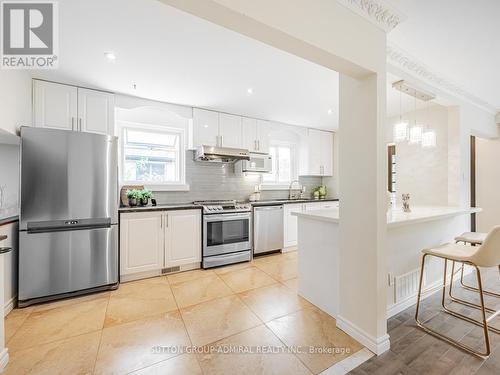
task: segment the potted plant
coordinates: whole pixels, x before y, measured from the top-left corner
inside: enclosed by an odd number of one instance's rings
[[[140,191],[136,189],[132,189],[134,190],[128,190],[126,191],[126,195],[128,199],[129,206],[133,207],[138,205],[138,200],[139,200],[141,196]]]
[[[140,202],[141,206],[144,206],[148,205],[149,201],[149,200],[152,196],[152,192],[145,189],[140,192],[141,196],[140,197]]]

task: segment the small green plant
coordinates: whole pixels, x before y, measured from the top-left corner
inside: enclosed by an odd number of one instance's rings
[[[145,189],[141,191],[141,198],[144,199],[150,199],[152,196],[152,192],[146,189]]]
[[[126,195],[128,199],[140,199],[142,195],[142,191],[141,190],[133,189],[132,190],[128,190],[126,191]]]

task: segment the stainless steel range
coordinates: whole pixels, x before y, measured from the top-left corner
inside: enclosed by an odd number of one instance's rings
[[[224,201],[196,201],[192,203],[203,206],[203,260],[202,264],[203,268],[208,268],[251,260],[252,238],[251,205],[247,203],[239,203],[233,200],[228,200]]]

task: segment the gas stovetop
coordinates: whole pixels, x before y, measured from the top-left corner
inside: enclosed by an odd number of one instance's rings
[[[208,201],[194,201],[193,204],[198,205],[202,205],[204,214],[213,214],[217,213],[219,214],[239,212],[251,212],[251,205],[248,203],[241,203],[234,200],[210,200]]]

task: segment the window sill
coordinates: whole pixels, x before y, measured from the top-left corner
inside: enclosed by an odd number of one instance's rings
[[[268,190],[272,191],[273,189],[274,191],[281,190],[279,191],[285,190],[289,190],[289,184],[261,184],[260,186],[260,190],[264,190],[262,191]]]
[[[145,189],[152,191],[189,191],[191,187],[187,184],[152,184],[142,183]]]

